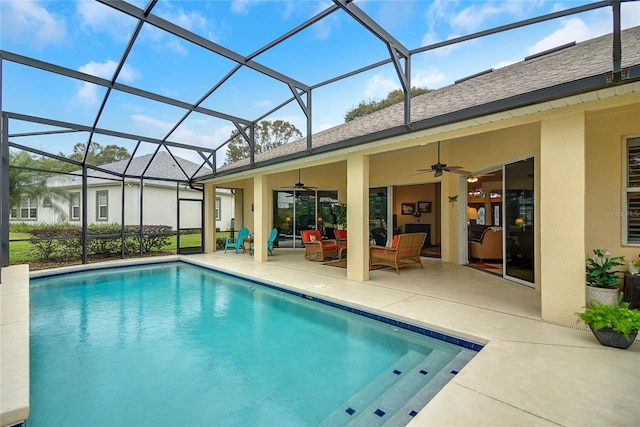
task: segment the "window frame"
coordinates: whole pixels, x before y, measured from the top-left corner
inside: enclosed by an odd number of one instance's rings
[[[17,212],[20,220],[37,221],[38,215],[38,202],[37,198],[27,195],[23,195],[20,199],[20,205]],[[27,215],[23,215],[23,210],[27,210]],[[25,207],[24,200],[27,200],[28,202]],[[33,212],[33,216],[31,215]]]
[[[222,198],[220,197],[215,197],[215,220],[217,221],[221,221],[221,216]]]
[[[99,221],[103,222],[108,221],[109,211],[108,190],[101,190],[96,192],[96,221]],[[103,194],[106,198],[106,203],[101,206],[100,199]],[[105,216],[101,216],[101,208],[104,208],[106,211]]]
[[[623,244],[633,246],[640,246],[640,237],[632,238],[631,228],[633,224],[637,229],[640,228],[640,207],[630,206],[630,196],[634,194],[637,198],[636,204],[640,204],[640,179],[636,179],[637,182],[635,186],[630,184],[631,178],[631,148],[636,146],[635,155],[638,156],[636,162],[638,165],[636,170],[640,175],[640,136],[634,136],[632,137],[626,137],[624,141],[623,158],[623,166],[625,170],[623,177],[624,181],[622,186],[623,190],[622,200],[623,210],[621,213],[623,217],[622,226]]]
[[[70,206],[69,217],[70,221],[79,221],[81,218],[81,197],[80,192],[69,192],[70,201],[69,202]],[[74,211],[77,207],[77,215],[74,215]]]

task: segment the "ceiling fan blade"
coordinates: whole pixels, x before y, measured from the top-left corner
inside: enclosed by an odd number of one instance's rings
[[[432,168],[428,169],[418,169],[415,171],[420,172],[433,172],[436,170]]]
[[[420,170],[415,173],[408,175],[411,176],[419,175],[429,172],[430,172],[432,171]]]
[[[460,166],[446,166],[445,170],[456,169],[461,169],[464,167]]]
[[[460,169],[455,169],[451,170],[450,168],[445,169],[449,172],[459,174],[469,176],[467,175],[471,175],[471,172]]]
[[[441,170],[439,170],[435,172],[434,177],[439,177],[443,175],[443,171]]]

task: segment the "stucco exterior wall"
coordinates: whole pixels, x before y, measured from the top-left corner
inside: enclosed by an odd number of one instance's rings
[[[627,138],[640,136],[640,105],[605,110],[588,114],[586,126],[586,171],[585,218],[585,244],[588,256],[594,248],[606,248],[616,255],[623,255],[630,259],[637,259],[640,253],[640,245],[623,245],[624,197],[624,182],[626,177],[625,146]]]

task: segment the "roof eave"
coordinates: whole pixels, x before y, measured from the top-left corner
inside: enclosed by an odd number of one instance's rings
[[[302,151],[275,158],[255,162],[254,166],[249,164],[199,177],[196,181],[201,182],[206,180],[240,173],[311,156],[357,146],[411,133],[448,125],[489,115],[556,100],[611,87],[627,84],[640,80],[640,64],[625,68],[626,77],[619,81],[611,81],[611,72],[599,74],[589,77],[563,83],[557,85],[463,109],[413,122],[408,126],[397,126],[380,131],[313,148],[312,152]]]

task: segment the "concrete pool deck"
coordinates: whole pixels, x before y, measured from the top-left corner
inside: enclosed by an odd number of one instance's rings
[[[402,269],[399,276],[391,268],[372,271],[368,282],[363,283],[346,280],[346,270],[305,260],[301,251],[277,249],[267,263],[256,263],[249,254],[221,253],[111,262],[59,269],[55,272],[154,261],[180,259],[349,305],[484,344],[485,348],[416,416],[409,426],[446,425],[468,426],[557,425],[603,425],[640,426],[640,342],[636,341],[628,351],[600,346],[589,331],[573,327],[553,325],[540,320],[539,296],[534,290],[470,268],[423,258],[424,269],[409,267]],[[5,387],[5,362],[3,345],[3,399]],[[1,302],[4,316],[7,301],[4,295]],[[32,272],[33,277],[52,272]]]

